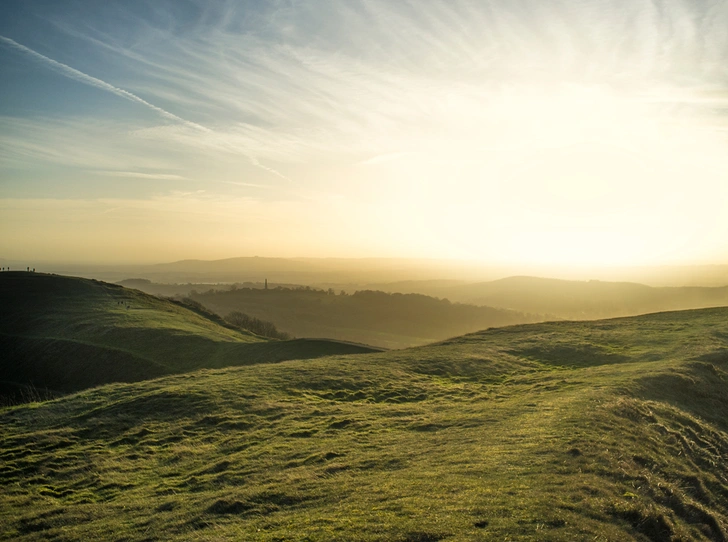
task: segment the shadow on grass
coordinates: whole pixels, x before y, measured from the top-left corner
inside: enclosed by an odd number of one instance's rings
[[[613,353],[602,347],[588,344],[544,344],[522,349],[512,349],[507,352],[513,355],[526,358],[553,366],[585,367],[623,363],[631,360],[628,356]]]

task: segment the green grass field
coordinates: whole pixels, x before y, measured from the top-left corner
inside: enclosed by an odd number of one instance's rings
[[[374,351],[366,347],[325,340],[275,341],[230,327],[219,317],[211,313],[199,313],[179,304],[115,285],[92,280],[22,272],[0,273],[0,335],[0,394],[11,401],[29,392],[42,396],[78,390],[105,383],[124,381],[129,382],[198,369],[316,357],[325,355]]]
[[[438,540],[629,541],[726,540],[728,532],[728,309],[708,309],[602,321],[545,323],[488,330],[425,347],[363,355],[337,356],[191,372],[138,383],[108,385],[50,401],[0,409],[0,538],[8,540],[342,540],[424,542]]]

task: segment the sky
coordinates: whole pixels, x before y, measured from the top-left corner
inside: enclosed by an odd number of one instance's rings
[[[722,0],[375,0],[137,1],[3,0],[0,19],[0,258],[33,261],[135,263],[245,256],[394,257],[459,259],[504,264],[617,265],[728,263],[728,1]]]

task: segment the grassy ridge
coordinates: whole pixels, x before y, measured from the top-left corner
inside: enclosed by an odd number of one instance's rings
[[[306,358],[335,354],[366,352],[372,349],[328,341],[275,341],[233,328],[216,315],[199,313],[179,304],[115,285],[91,280],[30,273],[0,273],[0,301],[5,310],[0,311],[0,379],[9,390],[31,384],[37,389],[66,392],[115,381],[134,381],[201,368]]]
[[[391,352],[202,371],[134,384],[114,384],[45,403],[1,410],[0,538],[18,540],[72,539],[179,540],[356,540],[377,541],[488,540],[605,541],[726,540],[728,529],[728,309],[713,309],[594,322],[563,322],[494,329],[424,347]]]

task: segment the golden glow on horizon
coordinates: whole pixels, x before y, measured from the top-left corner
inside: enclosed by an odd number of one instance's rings
[[[728,184],[725,180],[728,164],[721,137],[699,125],[687,129],[670,116],[661,116],[643,104],[587,88],[580,96],[575,88],[569,88],[563,93],[547,97],[534,91],[509,97],[493,106],[507,121],[508,131],[496,138],[489,126],[477,126],[468,134],[426,153],[406,153],[368,164],[375,174],[386,177],[385,188],[396,203],[381,220],[395,223],[394,230],[413,232],[404,244],[426,253],[462,258],[485,253],[489,261],[546,264],[595,265],[634,265],[669,262],[724,261],[728,256],[724,243],[728,234]]]
[[[447,258],[514,264],[619,265],[728,261],[728,92],[725,88],[725,33],[728,5],[708,0],[704,5],[678,0],[665,7],[638,0],[611,9],[598,3],[553,4],[494,2],[482,10],[470,3],[429,1],[417,6],[372,0],[361,4],[302,2],[284,10],[262,2],[254,8],[265,28],[250,28],[248,15],[232,7],[188,25],[190,14],[170,6],[169,21],[179,18],[184,34],[157,27],[132,5],[124,12],[138,36],[131,50],[121,35],[87,35],[88,21],[65,20],[73,36],[56,36],[69,49],[58,55],[21,36],[0,37],[3,52],[18,65],[94,93],[100,106],[62,103],[44,115],[14,116],[0,107],[3,189],[0,194],[0,258],[37,260],[166,261],[188,258],[214,259],[248,255]],[[148,66],[164,66],[150,79]],[[314,19],[317,40],[309,40]]]

